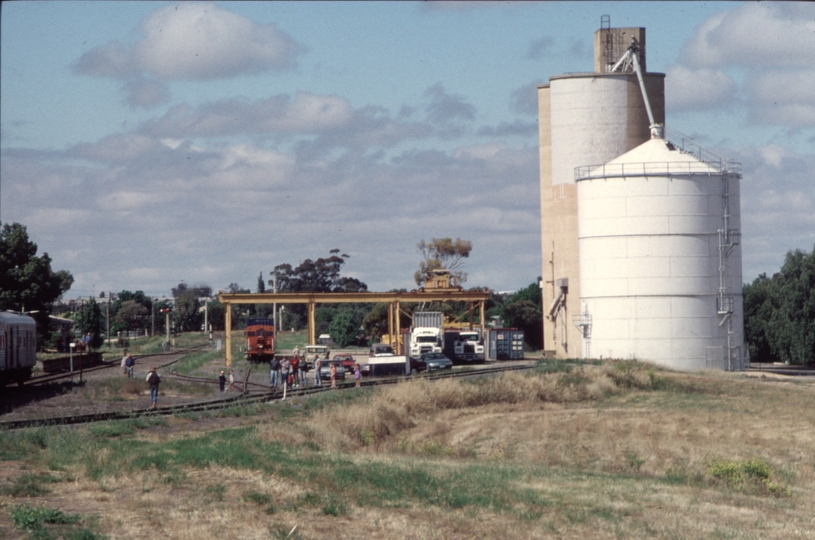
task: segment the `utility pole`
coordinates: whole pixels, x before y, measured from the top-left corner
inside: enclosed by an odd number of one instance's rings
[[[275,328],[279,327],[278,326],[278,319],[277,304],[275,301],[273,304],[273,319]],[[273,278],[273,293],[276,294],[277,292],[277,278],[276,273]]]
[[[205,303],[205,317],[204,332],[208,332],[209,327],[208,326],[208,305],[209,299],[208,297],[204,299]]]
[[[166,350],[169,350],[170,344],[170,319],[172,308],[163,308],[159,311],[166,314],[166,340],[163,348]]]
[[[111,296],[112,292],[108,291],[107,314],[106,313],[107,329],[107,345],[109,349],[111,347],[110,340],[110,318]]]

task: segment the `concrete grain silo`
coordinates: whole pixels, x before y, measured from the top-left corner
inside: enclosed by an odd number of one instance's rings
[[[644,28],[611,29],[605,16],[601,29],[595,33],[595,72],[570,74],[550,78],[549,84],[539,87],[542,239],[542,288],[544,304],[544,355],[557,358],[598,357],[644,360],[679,369],[744,369],[739,197],[740,167],[704,152],[683,136],[674,144],[664,138],[664,74],[644,72]]]

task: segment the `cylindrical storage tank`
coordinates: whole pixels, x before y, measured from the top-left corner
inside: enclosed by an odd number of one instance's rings
[[[574,169],[580,165],[605,163],[635,148],[650,138],[649,119],[637,77],[632,73],[573,73],[550,78],[550,113],[552,160],[552,185],[574,183]],[[644,80],[656,123],[664,123],[664,73],[644,73]]]
[[[577,183],[581,306],[584,347],[594,357],[643,360],[682,370],[710,368],[735,370],[744,368],[741,253],[738,244],[740,221],[739,188],[740,170],[736,164],[704,162],[661,139],[653,139],[604,165],[581,167],[574,171]]]

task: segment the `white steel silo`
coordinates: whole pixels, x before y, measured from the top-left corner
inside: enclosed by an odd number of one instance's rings
[[[580,292],[584,356],[645,360],[676,369],[689,370],[708,368],[735,370],[744,369],[741,253],[738,244],[740,223],[739,196],[740,165],[681,150],[663,138],[654,138],[604,165],[577,167],[574,172],[577,185]]]

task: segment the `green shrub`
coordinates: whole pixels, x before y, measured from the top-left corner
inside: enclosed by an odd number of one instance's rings
[[[80,517],[76,515],[68,515],[57,509],[50,509],[40,506],[35,507],[28,504],[23,504],[12,509],[10,516],[15,529],[27,531],[31,532],[42,529],[45,524],[73,524],[79,522]]]
[[[222,484],[214,484],[216,485],[206,486],[205,491],[206,495],[213,501],[218,502],[222,502],[224,499],[224,495],[227,488]]]
[[[626,455],[626,461],[629,468],[633,469],[638,471],[645,462],[647,460],[643,457],[635,453],[631,452]]]
[[[59,479],[49,475],[39,475],[28,473],[16,478],[10,486],[0,488],[0,493],[9,495],[15,497],[34,497],[46,494],[51,491],[40,484],[45,483],[51,483],[60,481]]]
[[[19,431],[0,431],[0,461],[7,460],[18,460],[24,458],[33,451],[45,449],[48,445],[48,432],[44,429],[30,429]]]
[[[375,441],[375,434],[373,431],[366,429],[361,429],[359,435],[360,435],[360,439],[363,445],[368,446],[372,446]]]
[[[773,473],[771,468],[767,462],[759,458],[750,458],[739,461],[735,461],[717,457],[708,464],[706,471],[713,481],[723,483],[730,488],[735,490],[777,496],[788,496],[790,491],[787,487],[772,481]]]
[[[326,503],[322,506],[321,511],[323,515],[327,515],[336,517],[350,514],[346,504],[339,500],[334,497],[330,497]]]
[[[131,435],[134,430],[134,426],[132,422],[124,420],[125,421],[110,421],[91,425],[88,429],[91,434],[103,437],[118,437],[124,435]]]
[[[267,504],[271,501],[271,497],[267,494],[253,491],[242,494],[242,498],[244,501],[253,503],[259,505]]]

